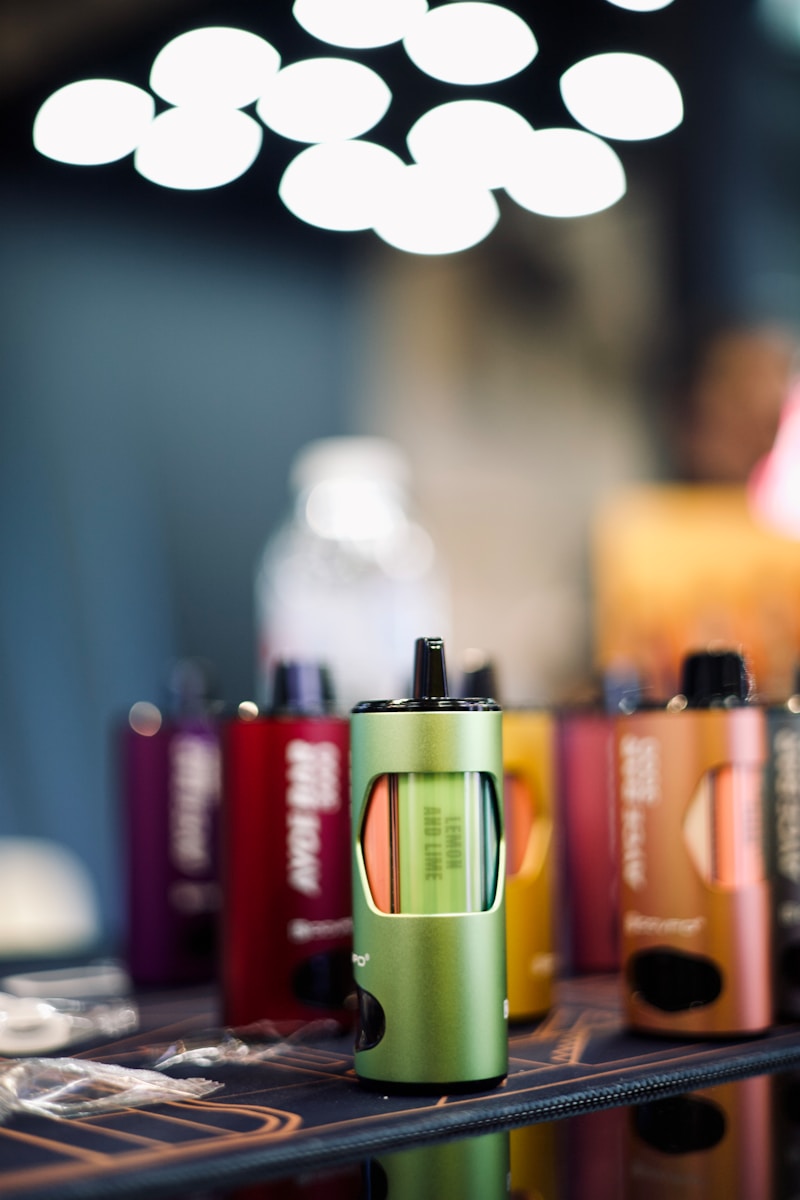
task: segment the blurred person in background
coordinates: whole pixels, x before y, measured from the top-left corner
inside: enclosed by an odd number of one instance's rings
[[[791,390],[796,366],[796,342],[788,330],[776,324],[720,324],[696,338],[684,357],[683,373],[677,382],[671,413],[670,438],[677,477],[687,482],[727,485],[746,484],[756,464],[769,452],[775,440],[782,410]]]

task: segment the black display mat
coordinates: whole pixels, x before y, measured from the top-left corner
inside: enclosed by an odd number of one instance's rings
[[[500,1087],[486,1093],[433,1097],[386,1096],[361,1088],[353,1073],[350,1035],[276,1046],[275,1056],[264,1062],[171,1068],[173,1076],[203,1075],[224,1085],[207,1098],[66,1121],[17,1115],[0,1128],[0,1196],[93,1200],[114,1196],[164,1196],[231,1188],[252,1180],[277,1178],[356,1160],[415,1141],[470,1135],[504,1125],[512,1127],[684,1091],[800,1063],[800,1025],[782,1025],[757,1038],[694,1043],[630,1034],[622,1027],[618,978],[600,975],[564,981],[559,987],[556,1006],[540,1023],[511,1030],[509,1079]],[[196,1038],[213,1028],[213,995],[190,990],[141,998],[142,1030],[127,1039],[78,1051],[76,1056],[151,1068],[158,1054],[181,1037]]]

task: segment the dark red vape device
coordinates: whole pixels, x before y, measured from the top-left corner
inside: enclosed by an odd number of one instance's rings
[[[221,970],[223,1018],[227,1025],[240,1026],[267,1020],[288,1031],[310,1021],[327,1018],[349,1025],[353,1019],[347,1003],[352,991],[352,903],[350,878],[349,721],[331,713],[332,697],[326,674],[316,663],[289,662],[277,664],[271,710],[264,715],[247,703],[223,728],[224,797],[223,802],[223,895]]]

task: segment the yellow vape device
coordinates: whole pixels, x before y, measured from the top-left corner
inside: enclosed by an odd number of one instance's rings
[[[557,727],[553,715],[543,709],[502,708],[504,784],[503,799],[506,851],[506,915],[509,1021],[528,1021],[544,1014],[552,1007],[556,959],[556,939],[554,916],[555,857],[554,806],[557,784]],[[487,695],[497,698],[499,693],[494,669],[488,660],[483,659],[464,673],[461,689],[463,695]]]

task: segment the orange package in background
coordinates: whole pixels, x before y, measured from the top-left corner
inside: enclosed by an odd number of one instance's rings
[[[744,486],[697,485],[636,485],[612,494],[599,508],[593,532],[594,638],[598,670],[605,671],[624,662],[640,675],[646,699],[663,700],[677,693],[681,660],[687,651],[721,645],[738,647],[748,661],[758,699],[769,700],[792,693],[800,654],[800,542],[770,530],[751,514]]]

